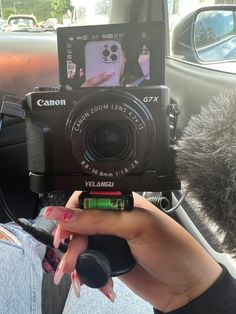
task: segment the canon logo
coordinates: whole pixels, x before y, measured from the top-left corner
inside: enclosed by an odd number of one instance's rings
[[[49,100],[39,99],[37,100],[37,104],[39,107],[50,106],[65,106],[66,104],[66,100],[64,99],[57,99]]]
[[[101,181],[97,182],[93,181],[85,181],[85,186],[88,187],[95,187],[95,188],[99,187],[103,187],[110,188],[114,187],[114,182],[110,181]]]

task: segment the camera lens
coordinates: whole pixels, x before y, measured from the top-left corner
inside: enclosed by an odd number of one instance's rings
[[[116,53],[118,49],[117,45],[112,45],[110,49],[111,49],[111,51],[115,53],[115,51]]]
[[[121,160],[129,158],[132,148],[132,132],[126,121],[126,125],[120,121],[106,122],[108,121],[100,122],[95,121],[91,124],[87,125],[87,136],[86,141],[87,145],[87,149],[91,158],[95,160],[110,160],[108,159],[117,160]]]
[[[74,107],[68,117],[66,125],[66,141],[69,150],[82,171],[97,177],[103,178],[117,179],[129,174],[142,167],[148,160],[151,152],[154,146],[156,136],[154,120],[147,107],[141,100],[134,95],[124,91],[113,89],[91,91],[80,100],[74,102]]]
[[[110,57],[113,62],[117,60],[117,58],[118,58],[116,54],[111,54],[111,56]]]
[[[103,55],[104,57],[108,57],[110,53],[111,52],[107,49],[104,49],[103,51]]]

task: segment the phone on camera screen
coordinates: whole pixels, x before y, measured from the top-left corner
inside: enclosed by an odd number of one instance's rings
[[[163,85],[165,84],[165,22],[140,22],[135,23],[83,26],[62,27],[57,29],[60,85],[67,90],[78,90],[84,87],[133,87]]]
[[[95,85],[97,86],[109,86],[107,87],[115,86],[120,86],[121,62],[122,62],[121,57],[121,45],[119,41],[109,40],[104,41],[88,41],[85,45],[85,82],[93,79],[99,77],[99,75],[104,75],[105,80],[100,82]]]

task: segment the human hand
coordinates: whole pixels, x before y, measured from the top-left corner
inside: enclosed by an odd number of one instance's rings
[[[75,269],[75,265],[78,255],[87,248],[87,235],[104,234],[114,235],[126,239],[137,264],[133,270],[119,278],[138,295],[152,304],[152,306],[164,312],[168,312],[179,308],[190,302],[209,288],[219,276],[222,270],[221,268],[208,254],[183,228],[172,219],[139,195],[134,193],[134,209],[130,212],[111,212],[99,210],[82,211],[78,210],[78,199],[80,192],[74,192],[67,204],[66,208],[60,207],[50,207],[45,214],[47,219],[54,219],[58,220],[60,234],[59,238],[64,238],[72,234],[72,239],[70,242],[68,252],[64,255],[62,264],[64,272],[71,272]]]
[[[114,73],[115,72],[105,72],[103,73],[102,73],[89,79],[82,84],[81,87],[94,87],[104,82],[110,78],[111,78]]]

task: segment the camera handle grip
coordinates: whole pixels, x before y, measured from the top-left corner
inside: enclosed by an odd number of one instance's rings
[[[76,270],[82,282],[92,288],[100,288],[106,285],[110,277],[114,277],[119,276],[128,272],[134,267],[136,262],[130,250],[130,248],[126,240],[115,236],[105,235],[97,235],[88,237],[88,249],[78,257],[76,265]],[[85,209],[89,209],[90,204],[94,208],[102,209],[101,206],[105,207],[106,210],[131,210],[133,207],[133,200],[132,193],[108,192],[82,192],[79,199],[80,208]],[[117,204],[119,204],[119,209],[117,209]],[[109,204],[109,206],[104,206]]]

